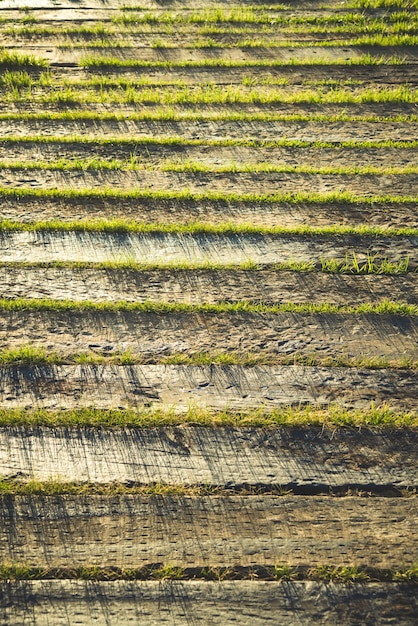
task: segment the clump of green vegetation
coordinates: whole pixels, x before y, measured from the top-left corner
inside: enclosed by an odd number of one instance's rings
[[[0,48],[0,71],[10,70],[11,71],[18,71],[39,70],[44,69],[48,66],[48,62],[45,60],[31,55],[27,55],[8,51],[8,50]]]
[[[402,258],[394,262],[384,258],[379,260],[377,255],[368,254],[367,259],[363,261],[359,261],[356,254],[353,251],[351,260],[347,254],[345,261],[334,259],[327,259],[321,258],[321,271],[329,273],[360,274],[404,274],[408,272],[409,262],[409,257]]]

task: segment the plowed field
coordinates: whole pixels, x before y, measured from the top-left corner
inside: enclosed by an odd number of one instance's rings
[[[287,3],[172,0],[0,0],[0,626],[143,625],[414,625],[418,611],[417,476],[418,381],[418,162],[418,6],[416,0],[291,0]]]

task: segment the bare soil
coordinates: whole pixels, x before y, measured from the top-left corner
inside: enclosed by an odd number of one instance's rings
[[[296,354],[308,357],[313,354],[323,357],[337,358],[342,355],[349,357],[386,357],[390,359],[400,359],[404,356],[418,360],[418,326],[416,317],[374,314],[361,315],[341,314],[299,314],[286,313],[274,314],[241,312],[237,313],[144,313],[132,311],[111,312],[90,310],[44,311],[28,310],[22,311],[3,312],[0,321],[0,349],[13,349],[23,345],[32,344],[56,351],[62,355],[72,355],[90,350],[96,350],[100,353],[110,354],[128,350],[134,354],[147,356],[182,353],[187,354],[205,351],[221,352],[226,351],[254,352],[263,351],[272,355],[291,356]]]
[[[198,567],[208,562],[214,567],[259,565],[290,562],[294,565],[318,566],[331,561],[338,567],[349,563],[356,567],[369,564],[369,550],[373,550],[375,567],[405,567],[416,562],[418,552],[414,538],[417,531],[418,498],[391,498],[326,497],[258,496],[192,497],[188,496],[57,496],[50,497],[39,496],[13,497],[2,515],[0,558],[42,567],[79,567],[86,563],[95,563],[99,567],[134,567],[162,562],[182,567]]]
[[[391,299],[418,305],[418,284],[414,274],[389,276],[379,275],[354,275],[275,271],[270,269],[261,269],[256,271],[234,270],[146,270],[139,272],[133,269],[96,269],[92,267],[20,267],[0,266],[0,298],[47,298],[56,300],[67,299],[74,301],[90,300],[93,293],[98,301],[115,302],[119,301],[138,302],[149,300],[170,302],[201,303],[238,302],[242,300],[255,303],[273,304],[291,302],[297,303],[326,302],[342,305],[358,305],[364,302],[378,302],[387,299],[389,295]]]
[[[306,366],[260,366],[250,367],[214,365],[210,366],[120,365],[40,365],[24,366],[4,366],[0,370],[0,401],[3,408],[68,410],[90,407],[101,409],[141,409],[145,407],[172,408],[179,412],[186,411],[192,406],[221,410],[230,409],[243,411],[260,406],[267,410],[283,406],[305,404],[326,406],[331,403],[367,410],[371,401],[411,411],[418,409],[418,386],[416,371],[390,369],[374,370],[355,368],[333,368]],[[103,353],[110,346],[102,345]]]
[[[215,582],[205,581],[154,581],[150,582],[126,581],[105,582],[87,581],[50,580],[46,581],[22,581],[3,583],[1,605],[6,626],[24,622],[29,626],[50,626],[52,619],[55,626],[72,626],[75,618],[87,625],[93,621],[99,626],[117,626],[121,624],[140,623],[145,626],[153,626],[158,623],[174,626],[185,626],[191,624],[215,626],[220,623],[233,623],[239,626],[294,626],[296,606],[300,626],[334,626],[336,622],[342,626],[353,626],[360,615],[373,615],[373,626],[390,626],[395,618],[397,626],[412,626],[418,607],[416,597],[409,585],[381,583],[342,585],[308,582],[283,581],[279,584],[260,581]]]
[[[171,427],[146,429],[42,428],[3,427],[0,431],[0,473],[6,477],[27,480],[41,480],[56,479],[63,481],[102,483],[117,482],[147,484],[163,482],[169,484],[237,486],[248,485],[279,485],[310,490],[341,488],[349,486],[365,490],[392,485],[399,488],[416,486],[417,443],[418,431],[409,429],[371,431],[367,429],[303,428],[247,428]],[[385,499],[386,507],[390,506],[391,500]]]

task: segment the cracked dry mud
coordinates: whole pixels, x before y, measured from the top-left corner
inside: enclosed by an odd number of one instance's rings
[[[383,406],[417,415],[418,399],[417,234],[398,234],[392,229],[417,228],[415,159],[418,136],[416,93],[418,53],[412,39],[417,16],[415,4],[374,7],[343,1],[294,0],[286,7],[225,0],[143,1],[108,0],[0,0],[0,167],[0,479],[0,621],[3,626],[124,626],[130,624],[206,625],[414,626],[417,612],[417,428],[401,416],[396,427],[373,427],[373,410]],[[190,421],[190,411],[269,411],[291,406],[369,410],[371,424],[362,427],[314,426],[200,426]],[[410,305],[410,313],[289,313],[129,310],[123,303],[218,304],[227,303],[373,305],[387,301]],[[116,409],[134,414],[170,408],[175,425],[155,427],[56,426],[48,420],[53,410],[62,418]],[[164,364],[164,358],[198,358],[200,354],[266,357],[265,365]],[[96,221],[110,219],[155,225],[154,232],[99,231]],[[123,570],[164,566],[160,580],[102,580]],[[160,225],[183,226],[195,222],[230,226],[227,232],[163,232]],[[309,579],[312,568],[346,568],[351,583]],[[86,55],[146,63],[138,67],[83,66]],[[385,583],[382,571],[356,580],[355,567],[410,571]],[[392,273],[355,274],[354,265],[392,262]],[[14,52],[46,59],[49,72],[11,60]],[[305,235],[297,228],[356,227],[356,232]],[[275,235],[239,230],[243,226],[296,228],[292,234]],[[295,167],[295,172],[220,171],[267,165]],[[326,261],[351,262],[351,274],[326,273]],[[301,569],[303,580],[276,579],[281,566]],[[260,94],[295,95],[295,102],[262,103]],[[345,168],[346,174],[305,174],[296,168]],[[194,106],[187,97],[210,87],[213,98]],[[44,422],[22,423],[23,413],[41,410]],[[281,263],[310,263],[309,271],[283,270]],[[237,91],[258,96],[245,104],[233,100]],[[92,305],[120,303],[121,310],[102,310]],[[380,228],[380,235],[361,233],[361,226]],[[10,572],[10,563],[22,567],[19,581]],[[270,573],[270,581],[256,578],[260,566]],[[171,566],[184,579],[167,581]],[[188,164],[189,171],[173,172],[173,164]],[[91,230],[73,228],[76,221],[85,221]],[[53,228],[53,221],[67,222],[67,229]],[[95,362],[80,362],[83,354],[93,355]],[[147,90],[150,96],[141,103],[136,96]],[[94,579],[82,581],[76,567]],[[124,352],[134,364],[118,362]],[[183,90],[183,102],[169,99]],[[364,102],[349,101],[361,91]],[[166,104],[153,103],[158,92]],[[100,158],[113,168],[100,168]],[[209,573],[220,580],[202,580]]]

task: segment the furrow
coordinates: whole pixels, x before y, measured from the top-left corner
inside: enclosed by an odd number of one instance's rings
[[[202,49],[176,48],[167,48],[163,51],[153,48],[129,47],[98,50],[94,47],[75,48],[60,46],[33,45],[26,43],[23,47],[19,47],[19,52],[36,56],[45,60],[52,65],[67,66],[78,65],[88,67],[91,71],[100,72],[119,63],[124,67],[132,68],[139,64],[154,65],[178,64],[199,62],[209,66],[211,60],[244,64],[251,63],[258,63],[262,60],[269,61],[273,64],[294,62],[303,64],[317,56],[322,61],[336,64],[349,61],[355,62],[371,52],[372,57],[389,59],[397,54],[408,63],[418,63],[418,53],[413,46],[400,46],[336,45],[324,47],[312,46],[292,47],[291,43],[288,47],[254,49],[250,48],[206,48]],[[15,45],[7,49],[14,52],[18,50]]]
[[[84,310],[70,309],[61,311],[28,309],[21,311],[3,311],[0,318],[0,350],[14,349],[30,344],[52,350],[62,355],[72,355],[90,350],[109,355],[124,351],[143,356],[239,351],[243,353],[262,351],[272,355],[285,356],[298,355],[308,357],[315,353],[324,358],[338,358],[343,354],[349,357],[385,357],[389,359],[418,359],[418,325],[416,317],[388,314],[299,313],[201,312],[159,312]]]
[[[84,407],[94,407],[98,409],[140,409],[148,406],[165,408],[176,407],[177,412],[186,412],[191,406],[220,410],[227,409],[241,411],[261,407],[267,411],[290,405],[326,405],[336,403],[349,407],[367,409],[372,399],[378,406],[386,404],[412,411],[418,411],[418,384],[415,371],[386,369],[372,370],[361,368],[332,368],[309,366],[256,366],[250,367],[217,365],[201,366],[161,365],[60,365],[39,364],[35,365],[13,365],[0,367],[0,405],[2,409],[23,409],[30,407],[51,410],[63,409],[72,410]],[[4,464],[1,473],[7,468]]]
[[[351,626],[360,614],[374,615],[374,626],[389,626],[395,614],[397,626],[411,626],[418,607],[416,595],[408,584],[392,583],[373,583],[365,585],[337,585],[333,583],[284,581],[280,583],[245,581],[233,582],[181,581],[128,582],[65,581],[20,581],[1,584],[2,597],[0,601],[6,625],[24,623],[28,626],[49,626],[52,619],[55,626],[68,626],[78,620],[88,624],[94,619],[96,626],[115,626],[119,624],[140,623],[144,626],[151,626],[164,620],[166,624],[181,626],[193,624],[205,626],[232,622],[238,626],[294,626],[296,605],[299,612],[298,622],[304,626],[312,625],[331,626],[337,622],[342,626]]]
[[[86,119],[71,119],[71,115],[78,115],[74,112],[53,117],[49,120],[37,119],[25,119],[25,113],[18,114],[16,119],[0,119],[0,133],[2,137],[13,136],[32,136],[37,135],[70,137],[74,135],[80,135],[91,139],[100,138],[128,137],[132,139],[181,136],[185,139],[203,139],[207,140],[228,139],[239,139],[260,140],[283,139],[315,142],[320,141],[337,142],[355,140],[364,141],[392,140],[396,141],[411,140],[418,141],[418,125],[410,122],[395,122],[335,121],[319,122],[302,120],[298,122],[284,121],[259,121],[243,120],[239,121],[217,120],[150,120],[118,119],[108,119],[88,113]]]
[[[54,267],[33,267],[25,266],[0,266],[0,298],[27,298],[80,301],[93,300],[99,302],[143,302],[147,300],[197,304],[202,303],[236,302],[243,301],[270,304],[291,302],[296,303],[319,303],[331,302],[338,305],[358,305],[364,302],[382,302],[389,296],[396,301],[418,304],[418,281],[415,275],[356,275],[277,271],[268,269],[250,270],[234,269],[212,270],[183,270],[181,266],[168,269],[143,270],[139,271],[134,268]]]
[[[343,168],[348,170],[352,167],[363,168],[378,168],[387,169],[389,174],[391,168],[403,168],[414,165],[417,149],[392,148],[373,148],[368,146],[363,148],[309,146],[297,147],[229,146],[208,145],[194,146],[186,143],[154,144],[150,142],[124,143],[116,141],[108,144],[76,142],[72,143],[35,141],[31,142],[2,142],[0,139],[1,163],[6,166],[14,163],[31,168],[40,162],[53,167],[54,161],[63,162],[63,169],[73,161],[75,168],[80,161],[79,169],[106,167],[158,169],[158,168],[197,167],[212,169],[222,168],[241,169],[263,166],[295,168]]]
[[[0,559],[4,562],[24,562],[28,565],[42,567],[79,567],[86,563],[93,563],[99,566],[132,568],[138,564],[169,563],[174,567],[195,567],[208,562],[213,567],[262,565],[276,563],[317,566],[330,561],[337,567],[349,563],[356,567],[370,565],[372,553],[374,567],[386,568],[413,566],[418,556],[414,536],[417,530],[418,499],[414,498],[355,498],[247,496],[202,497],[174,496],[58,496],[53,497],[37,496],[19,496],[9,499],[8,506],[1,511],[1,540]]]
[[[94,197],[53,197],[20,196],[11,194],[11,196],[0,195],[0,211],[3,219],[23,224],[41,222],[66,222],[100,220],[104,215],[123,220],[159,224],[181,224],[197,222],[216,225],[227,222],[238,225],[247,224],[263,227],[298,227],[308,224],[314,224],[319,227],[342,224],[349,226],[367,225],[381,227],[404,228],[406,223],[412,228],[418,228],[418,216],[414,202],[391,203],[383,200],[366,203],[360,199],[351,203],[343,200],[331,199],[327,202],[301,200],[297,202],[258,202],[225,200],[214,201],[201,199],[181,200],[146,197],[142,198]]]
[[[416,484],[417,432],[409,429],[372,431],[367,429],[281,428],[258,429],[244,428],[171,427],[148,429],[18,428],[0,428],[0,474],[10,478],[18,476],[20,480],[61,480],[97,483],[165,483],[173,485],[278,485],[308,489],[348,487],[370,489],[379,486],[411,487]],[[315,506],[315,499],[310,499],[311,506]],[[367,524],[363,524],[362,531],[366,532]],[[350,531],[346,524],[344,532]],[[333,559],[339,558],[334,552]],[[97,536],[99,547],[101,538]]]
[[[357,194],[373,195],[377,193],[383,195],[402,195],[406,188],[411,195],[418,195],[418,180],[416,174],[377,175],[373,174],[359,175],[327,174],[267,173],[231,174],[183,173],[167,172],[159,170],[155,172],[98,170],[94,171],[58,171],[37,169],[20,171],[0,169],[0,186],[5,187],[44,189],[89,189],[108,188],[128,190],[146,189],[156,191],[188,189],[191,193],[208,192],[231,194],[238,193],[273,194],[279,191],[283,193],[310,192],[314,189],[318,193],[327,193],[335,191]]]
[[[176,263],[218,263],[222,265],[231,263],[240,264],[250,260],[257,264],[269,263],[302,262],[316,262],[319,258],[344,260],[355,252],[359,261],[367,261],[367,253],[396,262],[401,258],[409,257],[411,270],[416,268],[416,237],[365,237],[349,235],[319,236],[266,235],[254,233],[163,233],[131,233],[56,231],[31,231],[25,232],[1,231],[0,236],[2,246],[0,262],[30,261],[39,262],[68,261],[73,262]]]

